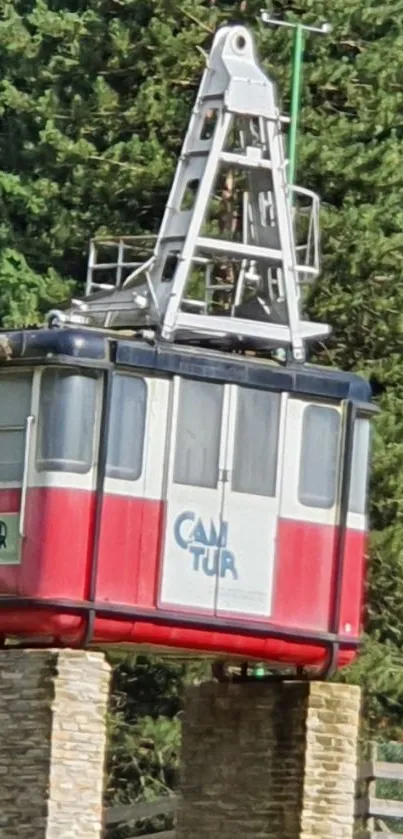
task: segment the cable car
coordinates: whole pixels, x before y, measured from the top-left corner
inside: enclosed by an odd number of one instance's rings
[[[251,34],[239,25],[217,32],[197,97],[164,216],[151,256],[138,260],[138,251],[148,243],[128,237],[91,242],[85,297],[63,310],[50,312],[44,328],[0,333],[0,634],[4,644],[78,646],[130,644],[181,654],[208,656],[220,662],[265,662],[275,668],[293,668],[323,676],[353,660],[359,645],[365,568],[366,506],[371,417],[374,411],[369,383],[353,374],[307,363],[308,347],[329,334],[330,326],[307,321],[303,314],[304,286],[318,276],[318,199],[311,191],[288,184],[283,136],[285,119],[278,108],[274,84],[258,66]]]

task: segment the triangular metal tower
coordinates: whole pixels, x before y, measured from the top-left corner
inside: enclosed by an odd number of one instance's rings
[[[92,243],[87,283],[87,298],[74,302],[68,313],[50,313],[54,321],[112,328],[133,328],[142,332],[152,330],[161,340],[228,341],[232,345],[278,347],[288,348],[296,361],[305,358],[305,342],[329,335],[330,326],[304,320],[301,313],[301,286],[318,275],[318,198],[310,191],[290,186],[287,182],[287,162],[284,151],[283,126],[288,120],[281,116],[276,100],[275,85],[258,66],[251,34],[242,26],[224,27],[216,34],[185,139],[162,223],[152,256],[138,265],[125,255],[135,244],[133,239],[112,240],[119,254],[113,263],[96,260],[98,242]],[[297,214],[301,197],[310,213]]]

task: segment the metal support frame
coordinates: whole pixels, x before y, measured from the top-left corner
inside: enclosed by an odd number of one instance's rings
[[[124,282],[129,274],[143,266],[145,259],[151,255],[156,241],[156,235],[148,236],[134,236],[100,237],[90,241],[85,292],[87,296],[100,292],[109,292],[122,288]],[[108,278],[104,281],[99,278],[103,276]]]
[[[131,262],[124,259],[124,240],[117,241],[118,254],[113,282],[108,278],[106,283],[94,279],[94,272],[109,267],[96,261],[94,243],[91,249],[86,291],[98,293],[74,304],[71,311],[60,316],[61,323],[152,330],[163,340],[171,342],[184,335],[200,341],[217,336],[264,343],[268,348],[286,347],[297,361],[304,361],[306,342],[325,337],[331,330],[327,324],[306,323],[301,313],[301,286],[318,275],[318,200],[312,193],[289,186],[282,126],[290,121],[281,115],[277,104],[275,86],[258,65],[252,37],[243,26],[226,26],[216,34],[191,117],[159,233],[151,258],[127,272]],[[238,188],[244,196],[243,205],[246,216],[236,233],[223,231],[219,237],[211,228],[211,210],[220,177],[228,170],[243,182]],[[295,201],[290,199],[299,193],[311,199],[314,212],[308,227],[308,242],[301,246],[298,237]],[[224,264],[231,265],[232,283],[222,283],[217,275]],[[204,270],[203,290],[194,292],[195,273]],[[190,208],[188,198],[194,201]]]

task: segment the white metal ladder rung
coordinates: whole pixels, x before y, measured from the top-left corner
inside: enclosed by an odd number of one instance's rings
[[[119,262],[115,263],[95,263],[89,267],[95,270],[102,270],[122,268],[128,268],[133,269],[138,267],[143,263],[135,262]]]
[[[192,305],[199,308],[205,308],[205,301],[194,298],[184,298],[184,302],[189,305]]]
[[[213,260],[211,258],[207,257],[203,257],[199,255],[194,255],[192,258],[192,262],[196,263],[197,264],[208,266],[212,264]]]
[[[201,250],[205,250],[226,255],[240,258],[244,257],[252,259],[258,259],[274,261],[280,263],[282,260],[282,252],[278,250],[256,246],[239,242],[229,241],[205,237],[199,237],[196,241],[196,247]]]
[[[93,289],[105,290],[107,291],[116,289],[116,286],[114,284],[106,283],[101,283],[94,281],[92,281],[91,285]]]
[[[273,167],[271,161],[262,158],[228,152],[222,152],[219,159],[224,163],[242,168],[251,169],[251,168],[271,171]]]
[[[197,330],[205,334],[218,334],[223,335],[228,334],[228,317],[217,315],[212,316],[206,315],[193,316],[180,311],[177,321],[177,328],[195,330],[195,322],[192,318],[197,317]],[[262,321],[252,321],[254,337],[271,340],[283,345],[291,342],[291,334],[289,326],[280,324],[269,323]],[[301,321],[298,335],[301,340],[327,336],[331,328],[323,323],[320,332],[317,324],[307,321]],[[251,320],[236,318],[236,334],[247,337],[251,335]]]

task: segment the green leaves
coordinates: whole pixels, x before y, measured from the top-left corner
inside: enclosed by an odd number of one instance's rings
[[[110,658],[114,666],[112,704],[109,722],[108,801],[126,803],[142,798],[147,800],[161,795],[178,786],[178,775],[180,740],[180,722],[178,716],[180,705],[180,694],[185,676],[185,665],[164,662],[158,659],[152,661],[142,656],[125,656],[113,652]],[[157,827],[164,827],[165,823],[160,820]]]
[[[0,252],[0,316],[4,326],[9,328],[28,327],[40,324],[43,316],[53,305],[64,300],[69,297],[72,289],[72,283],[62,282],[54,270],[50,268],[44,275],[37,274],[31,269],[22,254],[9,248],[2,248]]]

